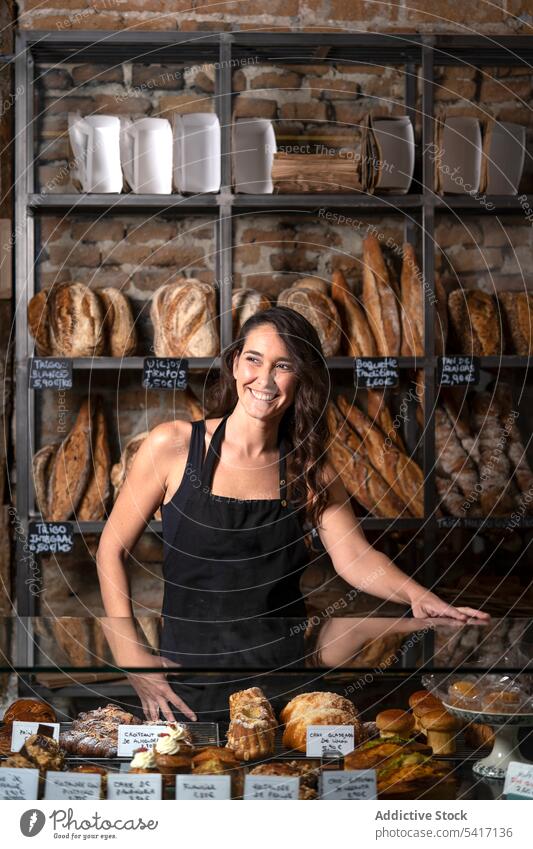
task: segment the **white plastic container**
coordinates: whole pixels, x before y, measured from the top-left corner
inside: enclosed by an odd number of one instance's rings
[[[271,177],[273,158],[277,149],[275,135],[272,123],[267,119],[253,118],[235,120],[233,135],[233,175],[235,192],[241,193],[260,194],[273,193],[273,183]]]
[[[121,154],[123,171],[128,184],[134,193],[145,194],[172,194],[172,152],[173,142],[171,125],[167,119],[155,118],[143,118],[138,120],[122,119],[121,126]]]
[[[68,113],[69,138],[75,161],[75,167],[72,173],[75,182],[79,183],[83,192],[92,193],[121,193],[123,185],[120,150],[120,120],[117,116],[95,115],[83,117],[76,113]]]
[[[191,113],[175,116],[173,132],[174,136],[173,183],[175,190],[181,193],[219,192],[221,180],[221,143],[220,124],[217,115],[206,113]]]

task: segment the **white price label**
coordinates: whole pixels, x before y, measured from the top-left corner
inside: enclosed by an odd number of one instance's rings
[[[136,749],[144,747],[150,749],[156,744],[159,734],[164,733],[168,733],[168,727],[164,725],[155,725],[151,726],[143,725],[118,725],[118,749],[117,753],[119,757],[130,757]]]
[[[45,792],[44,798],[48,800],[71,800],[100,799],[100,794],[101,776],[98,774],[66,772],[47,771],[46,775]]]
[[[12,752],[19,752],[27,738],[38,732],[39,726],[44,726],[48,729],[53,729],[53,739],[59,741],[59,735],[60,727],[59,723],[44,723],[34,722],[14,721],[12,724],[12,729],[11,748]]]
[[[354,747],[354,726],[346,725],[312,725],[307,727],[306,755],[309,757],[341,757],[353,751]]]
[[[244,800],[291,800],[299,798],[299,785],[300,781],[299,777],[267,776],[263,776],[245,775]]]
[[[509,798],[524,799],[533,799],[533,764],[522,763],[518,762],[511,762],[508,767],[506,774],[503,793]]]
[[[231,780],[229,775],[199,775],[195,776],[183,775],[176,775],[176,799],[189,800],[209,800],[222,799],[227,800],[231,798]]]
[[[321,798],[331,800],[377,799],[377,790],[376,771],[372,769],[364,770],[345,771],[341,770],[327,770],[322,773],[321,782]]]
[[[34,800],[38,798],[39,769],[15,768],[2,768],[0,771],[0,800],[20,800],[29,799]]]
[[[160,800],[162,797],[162,774],[151,773],[141,774],[135,773],[133,774],[122,774],[108,775],[107,784],[108,789],[107,794],[107,799],[126,800]]]

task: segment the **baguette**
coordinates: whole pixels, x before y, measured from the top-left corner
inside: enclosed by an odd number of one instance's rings
[[[391,284],[389,272],[383,257],[379,243],[376,237],[369,235],[363,240],[363,289],[362,300],[371,330],[376,342],[378,356],[399,356],[401,344],[401,329],[397,297]]]
[[[358,502],[365,510],[379,518],[392,518],[412,515],[402,499],[397,496],[381,476],[372,466],[365,455],[360,438],[346,423],[335,405],[330,403],[327,413],[331,439],[328,449],[329,458],[335,470],[339,475],[348,494]]]
[[[338,270],[332,274],[331,296],[337,308],[340,317],[343,334],[342,345],[348,356],[355,357],[375,357],[377,353],[376,343],[362,308],[350,291],[342,271]]]
[[[405,453],[405,447],[399,432],[399,428],[395,425],[389,408],[385,402],[385,390],[369,390],[367,392],[367,411],[368,415],[379,427],[383,434],[395,444],[399,449]]]
[[[422,518],[424,514],[424,477],[421,469],[412,459],[398,449],[395,445],[387,446],[384,435],[377,429],[373,427],[370,419],[358,408],[349,404],[343,396],[339,396],[337,402],[342,413],[364,442],[371,464],[376,468],[398,497],[405,502],[411,513],[418,518]]]
[[[411,357],[423,356],[424,352],[424,294],[422,278],[417,262],[413,246],[406,242],[403,246],[403,259],[401,277],[402,332],[401,355]]]

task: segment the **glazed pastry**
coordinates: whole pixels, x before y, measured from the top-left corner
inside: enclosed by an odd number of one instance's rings
[[[134,753],[128,772],[131,773],[157,773],[158,771],[153,750],[146,747],[139,747]]]
[[[29,698],[21,698],[9,705],[4,714],[3,721],[6,725],[10,724],[14,721],[27,721],[47,723],[57,723],[57,715],[51,706],[40,700]]]
[[[271,705],[260,688],[255,687],[231,694],[229,698],[230,710],[230,722],[227,735],[227,747],[232,750],[237,758],[246,761],[273,754],[277,724]]]
[[[358,712],[352,702],[334,693],[314,692],[300,695],[291,700],[281,712],[281,719],[286,725],[283,735],[283,745],[287,748],[305,752],[307,744],[307,727],[314,725],[349,725],[354,727],[354,744],[357,745],[364,737],[364,731],[358,716]]]
[[[397,709],[390,709],[380,712],[376,717],[376,724],[379,730],[382,739],[386,739],[390,737],[399,736],[407,739],[413,731],[415,726],[415,720],[411,713]]]
[[[243,793],[244,779],[243,770],[240,762],[235,755],[230,749],[221,747],[206,747],[193,756],[192,761],[192,773],[198,775],[222,775],[229,774],[231,779],[231,792],[232,798],[242,798]]]
[[[445,710],[441,709],[425,712],[421,718],[421,723],[427,737],[428,744],[432,749],[434,754],[443,755],[452,755],[456,750],[456,739],[458,732],[461,728],[461,724],[457,718]]]
[[[104,707],[87,712],[82,712],[73,722],[70,728],[60,734],[60,744],[69,754],[84,755],[94,757],[116,757],[118,741],[118,725],[142,724],[141,720],[112,704],[108,704]]]
[[[520,708],[522,701],[522,697],[519,692],[510,690],[500,690],[487,693],[483,698],[483,710],[489,713],[515,713],[520,712]]]

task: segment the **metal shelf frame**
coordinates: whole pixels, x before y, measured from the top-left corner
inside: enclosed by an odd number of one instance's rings
[[[28,389],[28,369],[31,347],[27,322],[27,306],[35,291],[35,226],[40,216],[58,211],[113,214],[150,212],[176,216],[198,213],[211,214],[215,221],[215,276],[219,282],[222,349],[231,342],[232,243],[234,218],[252,210],[283,214],[327,208],[359,211],[373,215],[387,213],[404,216],[404,240],[417,245],[428,293],[425,305],[425,357],[400,359],[401,368],[422,368],[425,382],[426,414],[422,445],[425,486],[425,519],[365,519],[362,524],[369,529],[416,529],[423,537],[423,568],[416,575],[428,584],[435,579],[434,546],[438,527],[434,481],[435,447],[433,412],[437,390],[433,308],[435,256],[434,231],[436,213],[492,215],[520,213],[524,209],[517,197],[492,197],[494,208],[488,211],[470,197],[438,197],[433,191],[433,163],[430,156],[434,125],[433,93],[436,67],[444,65],[497,66],[533,64],[533,36],[485,37],[481,36],[313,32],[309,33],[264,32],[18,31],[14,56],[16,90],[22,92],[15,102],[15,159],[16,413],[17,516],[25,532],[17,537],[16,609],[19,616],[36,615],[37,601],[30,591],[32,563],[23,552],[29,521],[36,518],[32,477],[35,394]],[[47,194],[36,192],[34,154],[34,92],[35,66],[40,63],[90,62],[113,65],[130,61],[145,63],[215,63],[215,104],[221,127],[221,188],[218,193],[194,196]],[[247,195],[232,192],[231,174],[232,72],[236,62],[254,56],[261,62],[291,64],[328,62],[403,67],[405,112],[413,119],[421,109],[421,179],[416,192],[398,196],[349,194]],[[119,359],[103,357],[74,359],[74,370],[142,368],[142,357]],[[529,360],[518,357],[483,358],[482,367],[527,369]],[[17,646],[18,664],[32,666],[31,638],[28,634]],[[327,363],[332,370],[352,368],[351,358],[334,357]],[[190,361],[191,368],[219,368],[220,358]],[[104,523],[79,523],[76,532],[99,532]],[[158,534],[161,523],[151,522],[147,530]],[[421,70],[421,86],[417,93],[417,74]]]

